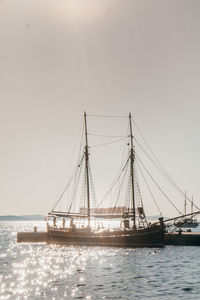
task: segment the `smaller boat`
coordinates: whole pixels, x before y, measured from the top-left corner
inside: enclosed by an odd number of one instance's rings
[[[191,206],[191,216],[189,217],[187,217],[186,206],[187,208],[187,196],[185,191],[185,199],[184,210],[184,214],[183,219],[175,222],[174,224],[175,226],[181,228],[179,227],[186,228],[195,228],[199,226],[199,222],[194,217],[193,212],[193,208],[194,202],[193,204],[193,199],[192,197]]]
[[[175,222],[175,226],[181,228],[179,227],[186,228],[195,228],[199,226],[199,222],[195,219],[191,218],[183,218],[185,219]]]

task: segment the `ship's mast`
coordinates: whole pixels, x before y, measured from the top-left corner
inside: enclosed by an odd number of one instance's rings
[[[85,133],[85,162],[86,178],[86,182],[87,198],[88,214],[88,225],[90,228],[90,197],[89,180],[89,159],[88,142],[88,138],[87,127],[86,112],[84,112],[84,117]]]
[[[191,208],[191,215],[193,212],[193,197],[192,195]]]
[[[131,113],[129,113],[129,117],[130,133],[130,148],[131,146],[130,153],[130,165],[131,179],[132,195],[133,214],[133,227],[135,230],[136,226],[136,220],[135,203],[135,198],[134,181],[134,163],[135,155],[133,143],[132,125],[131,118]]]
[[[185,217],[186,215],[186,210],[187,202],[186,204],[187,195],[187,191],[185,191],[185,200],[184,211]]]

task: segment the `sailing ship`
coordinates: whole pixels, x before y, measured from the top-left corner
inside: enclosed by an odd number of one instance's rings
[[[185,191],[185,195],[184,210],[184,215],[182,219],[178,221],[175,222],[174,225],[179,228],[195,228],[199,226],[199,222],[195,218],[194,219],[195,215],[193,215],[193,208],[194,202],[193,204],[193,199],[192,197],[191,206],[191,215],[187,217],[187,208],[186,210],[187,204],[187,196]]]
[[[77,197],[75,192],[70,199],[68,199],[69,204],[67,210],[64,211],[55,209],[55,205],[46,218],[53,221],[51,225],[47,221],[47,231],[50,242],[71,245],[100,246],[131,247],[162,247],[164,244],[164,236],[165,228],[162,216],[160,217],[158,222],[152,223],[148,222],[146,218],[142,201],[140,203],[138,207],[136,207],[136,193],[135,170],[135,150],[133,141],[132,122],[131,112],[129,115],[129,151],[125,166],[129,168],[129,189],[131,206],[126,205],[119,207],[115,206],[113,207],[101,208],[97,207],[92,209],[91,204],[91,184],[90,165],[89,163],[90,157],[88,141],[87,118],[86,112],[84,112],[84,137],[85,141],[83,149],[83,154],[78,165],[79,170],[83,164],[84,174],[84,182],[85,200],[86,204],[79,208],[78,212],[72,211],[72,203],[75,197]],[[120,221],[121,226],[114,228],[104,228],[102,220],[113,220],[114,218],[122,220]],[[63,222],[59,225],[59,219]],[[95,228],[94,224],[98,224]],[[61,197],[57,200],[60,201]],[[61,194],[63,195],[65,191]]]

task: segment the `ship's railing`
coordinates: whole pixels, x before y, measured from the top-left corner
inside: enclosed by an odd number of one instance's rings
[[[73,229],[69,227],[64,227],[66,228],[60,227],[49,226],[48,231],[58,231],[67,232],[71,232]]]

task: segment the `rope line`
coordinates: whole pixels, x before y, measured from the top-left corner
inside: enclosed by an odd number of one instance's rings
[[[160,209],[154,196],[149,186],[149,184],[148,184],[143,172],[142,171],[142,170],[137,160],[136,161],[137,165],[139,170],[146,185],[153,200],[159,212],[161,217],[162,217],[162,214]]]
[[[115,177],[118,177],[114,179],[113,182],[107,192],[104,196],[103,198],[98,205],[97,208],[99,208],[99,207],[108,195],[112,190],[113,188],[120,178],[122,174],[123,173],[126,166],[129,160],[129,157],[121,170],[121,166],[120,169],[121,171],[119,175]]]
[[[88,135],[93,136],[99,137],[103,137],[108,138],[106,137],[111,138],[126,138],[126,136],[124,135],[104,135],[92,133],[88,133]]]
[[[141,132],[139,128],[136,123],[136,122],[132,117],[132,120],[135,126],[138,131],[138,132],[143,140],[146,146],[149,150],[153,157],[156,161],[158,165],[157,166],[161,169],[165,176],[176,188],[182,195],[185,195],[185,193],[176,183],[163,166],[160,162],[157,157],[154,153],[144,137]],[[187,195],[186,198],[191,204],[192,202],[192,201]],[[196,209],[200,210],[200,209],[194,202],[193,204]],[[135,139],[140,146],[144,149],[136,139],[135,137]],[[151,160],[153,161],[152,157]],[[148,157],[150,157],[149,154]],[[145,149],[144,151],[146,152]],[[154,162],[155,164],[155,161]]]
[[[72,205],[75,198],[77,192],[77,188],[78,184],[77,184],[79,181],[83,165],[84,164],[79,165],[81,166],[79,169],[79,174],[78,171],[74,183],[74,189],[72,197],[71,203],[69,207],[68,213],[72,212],[71,211]]]
[[[61,191],[57,193],[57,196],[55,200],[53,202],[51,211],[52,210],[57,206],[57,205],[60,199],[61,199],[60,196],[59,196],[63,189],[64,183],[66,182],[68,171],[72,162],[72,159],[75,153],[75,150],[78,144],[79,136],[81,139],[79,146],[78,158],[78,162],[80,161],[77,165],[78,166],[81,162],[81,154],[82,156],[81,152],[83,140],[84,126],[82,125],[79,130],[79,132],[77,136],[76,140],[74,144],[70,158],[67,165],[64,178],[59,190]],[[75,175],[75,172],[72,176],[72,178],[68,180],[67,186],[69,186],[68,183],[72,181]],[[67,188],[64,187],[65,192]],[[58,198],[59,200],[57,200]]]
[[[120,115],[98,115],[90,114],[86,116],[89,117],[95,117],[110,118],[128,118],[128,116]]]
[[[172,205],[179,213],[181,216],[182,214],[179,210],[170,199],[161,188],[152,176],[148,170],[144,165],[137,154],[135,154],[137,158],[140,162],[143,167],[154,183],[161,192],[165,197]]]
[[[112,144],[117,143],[121,141],[126,139],[126,137],[124,137],[122,138],[111,142],[100,144],[90,146],[90,148],[93,148],[105,146]]]
[[[150,156],[148,152],[146,152],[144,148],[134,136],[134,139],[137,143],[141,149],[145,154],[148,158],[161,173],[177,190],[180,193],[185,196],[185,194],[180,188],[174,181],[164,168],[163,168],[161,164],[157,164],[159,163],[157,162]],[[190,202],[192,203],[192,201],[186,194],[186,199]],[[193,202],[193,204],[196,208],[196,209],[200,210],[200,208],[196,206]]]
[[[79,163],[77,168],[71,178],[61,194],[51,210],[54,210],[57,205],[62,198],[68,188],[72,182],[73,180],[76,176],[78,172],[80,164],[81,166],[82,164],[82,160],[83,162],[84,154],[83,157],[81,159],[80,163]]]

